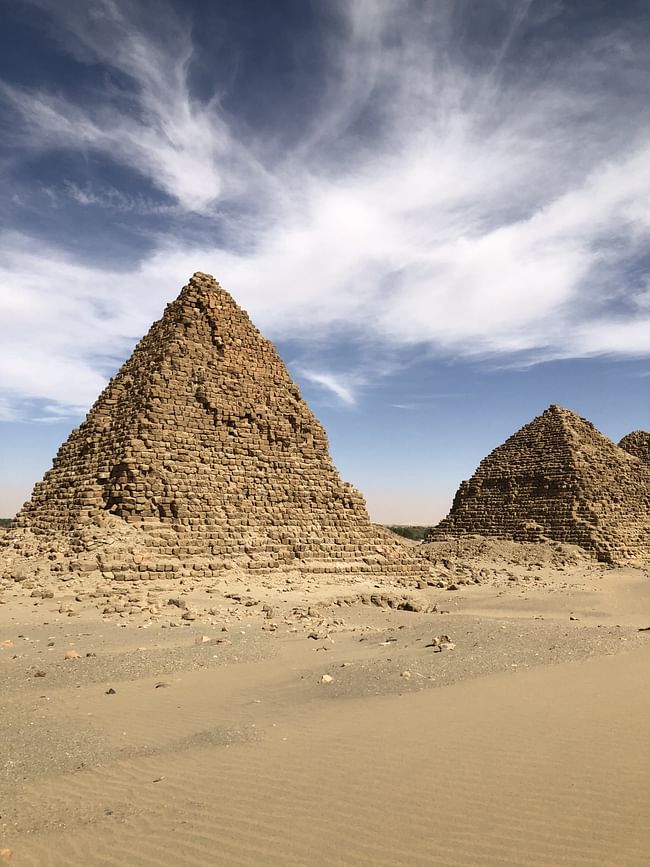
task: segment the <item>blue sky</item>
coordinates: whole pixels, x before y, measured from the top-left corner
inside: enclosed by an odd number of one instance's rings
[[[650,287],[648,249],[650,229],[650,13],[645,2],[561,2],[557,0],[372,0],[169,2],[5,0],[0,45],[0,490],[0,514],[13,514],[67,436],[140,337],[196,269],[214,274],[277,346],[329,436],[341,474],[363,490],[375,520],[430,523],[442,516],[458,484],[495,445],[554,401],[585,415],[612,439],[649,424]]]

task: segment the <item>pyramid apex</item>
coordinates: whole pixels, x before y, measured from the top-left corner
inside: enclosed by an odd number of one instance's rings
[[[204,272],[197,271],[192,274],[185,289],[191,288],[200,293],[213,292],[219,292],[229,294],[212,275]]]
[[[192,274],[187,283],[183,288],[177,298],[175,304],[188,304],[192,306],[198,301],[206,306],[211,307],[216,306],[241,309],[234,298],[212,275],[205,272],[196,271]]]
[[[189,282],[194,284],[205,285],[206,283],[218,286],[221,288],[220,285],[214,276],[206,272],[197,271],[193,273],[191,277]]]
[[[548,408],[543,412],[541,418],[553,418],[575,425],[582,426],[586,425],[590,428],[594,428],[593,423],[581,416],[577,412],[557,404],[550,404]]]

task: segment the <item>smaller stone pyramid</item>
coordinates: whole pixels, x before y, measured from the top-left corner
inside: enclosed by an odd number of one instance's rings
[[[544,413],[522,428],[483,460],[470,480],[461,483],[448,516],[429,532],[428,540],[470,534],[497,536],[523,541],[543,537],[580,546],[594,552],[601,561],[610,562],[632,558],[650,558],[650,468],[597,431],[593,424],[567,409],[552,404]]]
[[[17,517],[4,545],[15,544],[20,531],[29,535],[33,549],[64,555],[72,571],[91,572],[97,579],[138,580],[173,573],[207,578],[224,569],[333,573],[373,573],[408,577],[428,569],[423,560],[394,536],[371,525],[361,493],[341,479],[330,458],[326,433],[309,409],[271,342],[265,339],[230,295],[209,275],[196,273],[103,391],[85,419],[61,447],[51,467]]]
[[[637,457],[644,463],[650,466],[650,432],[642,430],[637,430],[628,434],[619,441],[619,447]]]

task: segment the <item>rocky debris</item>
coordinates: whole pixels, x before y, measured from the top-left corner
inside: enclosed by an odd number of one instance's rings
[[[17,582],[33,581],[37,589],[54,580],[80,579],[83,588],[100,583],[156,581],[162,579],[211,581],[217,576],[274,576],[276,583],[289,575],[300,581],[308,573],[347,580],[354,576],[377,575],[410,585],[431,575],[431,564],[395,535],[371,524],[362,495],[340,478],[330,458],[326,434],[309,409],[272,344],[262,336],[232,298],[210,275],[196,273],[103,391],[85,419],[61,447],[52,465],[0,542],[7,575]]]
[[[452,642],[449,636],[445,634],[446,635],[435,636],[431,639],[431,643],[425,646],[433,648],[433,652],[441,652],[447,650],[455,650],[456,644]]]
[[[431,605],[425,600],[406,595],[386,592],[373,594],[369,593],[351,594],[336,597],[332,604],[339,606],[349,606],[360,603],[366,605],[372,605],[377,607],[421,613],[434,613],[438,611],[437,602]]]
[[[483,460],[472,478],[461,483],[448,516],[429,532],[427,541],[477,534],[526,542],[552,540],[577,545],[593,552],[599,560],[609,563],[650,557],[650,466],[600,434],[592,424],[569,410],[552,404],[544,413],[522,428]]]
[[[596,565],[591,555],[580,547],[551,540],[542,540],[534,542],[523,542],[494,537],[468,534],[462,536],[446,538],[425,543],[421,548],[422,554],[431,560],[437,571],[442,571],[446,578],[443,583],[446,588],[458,590],[462,586],[505,580],[512,584],[516,579],[523,580],[531,579],[531,574],[545,568],[558,573],[567,569],[592,567]]]
[[[170,598],[168,601],[168,605],[174,606],[180,609],[187,609],[187,603],[185,600],[178,598]]]

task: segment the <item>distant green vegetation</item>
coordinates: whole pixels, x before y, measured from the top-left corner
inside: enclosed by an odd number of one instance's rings
[[[12,523],[12,519],[6,518],[0,518],[0,529],[6,529],[10,528]]]
[[[397,534],[409,539],[419,541],[423,540],[431,527],[425,526],[412,526],[406,525],[407,526],[389,525],[388,528],[389,529]]]

